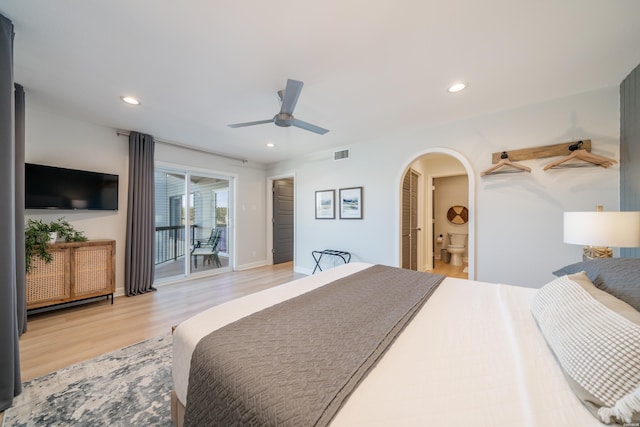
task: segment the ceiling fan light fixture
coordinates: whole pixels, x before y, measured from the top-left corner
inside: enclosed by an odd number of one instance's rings
[[[457,82],[447,88],[449,89],[447,89],[449,93],[456,93],[461,91],[467,88],[468,87],[468,83],[464,82]]]
[[[240,123],[229,124],[228,126],[232,128],[237,128],[272,123],[280,127],[288,127],[292,126],[323,135],[329,131],[329,130],[295,118],[293,113],[301,91],[304,84],[300,81],[288,79],[285,89],[277,92],[282,102],[280,112],[271,119]]]
[[[130,96],[120,96],[121,100],[126,103],[132,105],[139,105],[141,104],[139,100],[137,98]]]
[[[293,116],[290,114],[280,113],[275,116],[273,120],[275,124],[276,125],[280,127],[290,127],[291,123],[289,123],[293,120]]]

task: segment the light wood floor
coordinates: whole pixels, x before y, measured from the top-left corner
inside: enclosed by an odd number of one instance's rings
[[[464,279],[468,279],[468,273],[463,272],[466,266],[467,268],[467,264],[460,266],[455,266],[437,259],[435,261],[434,270],[430,271],[433,273],[440,274],[450,277],[460,278]]]
[[[277,265],[236,272],[224,273],[213,277],[197,279],[187,282],[161,286],[157,291],[133,297],[116,297],[113,306],[106,300],[60,310],[32,315],[28,319],[28,330],[20,339],[20,349],[22,380],[25,381],[149,338],[170,332],[172,326],[212,306],[304,276],[293,272],[292,262]]]

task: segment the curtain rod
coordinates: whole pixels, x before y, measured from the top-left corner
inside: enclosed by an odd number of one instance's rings
[[[225,154],[220,153],[202,148],[197,147],[181,143],[154,138],[154,141],[160,143],[173,146],[187,149],[217,156],[233,160],[241,161],[242,163],[246,163],[249,161],[246,159],[237,157]],[[118,136],[124,136],[129,137],[130,133],[126,131],[117,130],[116,132]]]

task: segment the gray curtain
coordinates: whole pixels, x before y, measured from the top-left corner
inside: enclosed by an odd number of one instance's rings
[[[156,290],[153,286],[154,276],[154,248],[155,226],[154,187],[154,140],[152,136],[131,131],[129,138],[129,173],[127,227],[125,262],[125,293],[129,296],[140,294]]]
[[[5,410],[12,405],[14,396],[21,392],[16,294],[17,275],[16,270],[17,258],[24,255],[24,246],[17,248],[16,234],[24,234],[24,229],[16,230],[16,213],[21,211],[16,207],[16,181],[14,123],[13,41],[13,23],[5,17],[0,15],[0,201],[0,237],[0,308],[0,410]]]
[[[633,71],[620,83],[620,211],[640,211],[640,65],[637,65]],[[627,258],[640,258],[640,248],[620,248],[620,256]]]
[[[23,88],[20,84],[15,84],[15,235],[16,239],[15,248],[24,248],[25,244],[24,222],[25,190],[25,178],[24,174],[25,170],[25,93]],[[17,251],[16,256],[16,289],[17,311],[18,331],[21,336],[26,331],[27,327],[26,294],[26,288],[25,279],[26,269],[24,251]]]

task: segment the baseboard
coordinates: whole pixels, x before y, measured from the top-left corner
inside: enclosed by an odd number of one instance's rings
[[[419,270],[424,272],[429,271],[430,271],[434,269],[434,267],[435,266],[431,267],[430,266],[426,264]]]
[[[269,265],[266,259],[261,261],[259,261],[251,263],[240,265],[237,266],[236,271],[241,271],[255,268],[262,267],[268,265]]]
[[[307,276],[312,275],[313,269],[311,269],[304,267],[298,266],[294,266],[294,272],[307,275]]]

